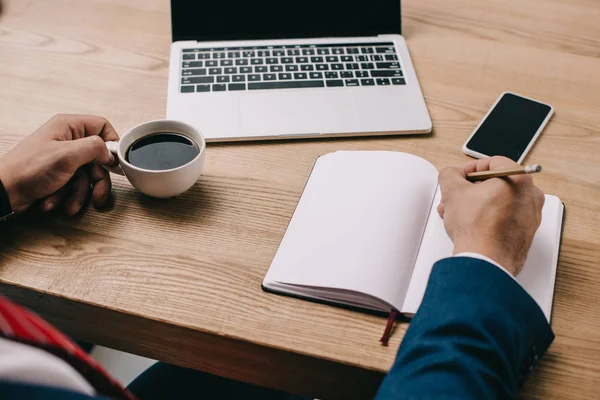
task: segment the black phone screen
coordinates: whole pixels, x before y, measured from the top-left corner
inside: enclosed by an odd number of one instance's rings
[[[505,93],[465,146],[471,150],[487,156],[494,156],[498,155],[505,156],[517,162],[546,119],[551,110],[550,106],[509,93]]]

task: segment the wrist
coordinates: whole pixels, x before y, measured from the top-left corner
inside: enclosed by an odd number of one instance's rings
[[[9,201],[12,212],[17,213],[23,212],[27,207],[27,205],[22,197],[18,188],[18,184],[16,179],[14,178],[14,174],[11,173],[9,168],[7,168],[3,165],[0,165],[0,180],[1,181]]]
[[[515,260],[515,257],[512,257],[509,252],[505,251],[502,247],[488,243],[464,242],[456,241],[454,248],[453,255],[464,253],[477,253],[486,257],[492,260],[501,266],[513,276],[517,275],[520,269]]]

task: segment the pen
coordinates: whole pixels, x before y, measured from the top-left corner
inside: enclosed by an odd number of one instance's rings
[[[527,174],[536,173],[541,172],[542,168],[541,165],[527,165],[522,167],[508,168],[504,169],[483,171],[470,173],[467,174],[467,180],[471,181],[471,182],[484,180],[497,177],[504,177],[512,175]]]

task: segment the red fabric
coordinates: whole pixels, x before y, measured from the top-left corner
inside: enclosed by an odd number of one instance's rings
[[[86,379],[95,390],[98,395],[120,400],[135,400],[135,397],[106,372],[103,367],[68,338],[42,319],[22,308],[12,303],[5,298],[0,296],[0,337],[26,344],[42,349],[64,360]]]

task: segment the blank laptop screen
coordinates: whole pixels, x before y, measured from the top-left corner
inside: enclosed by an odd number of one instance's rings
[[[400,0],[306,0],[302,1],[274,0],[171,0],[173,41],[188,40],[210,41],[229,40],[334,37],[373,36],[380,34],[401,34]]]

